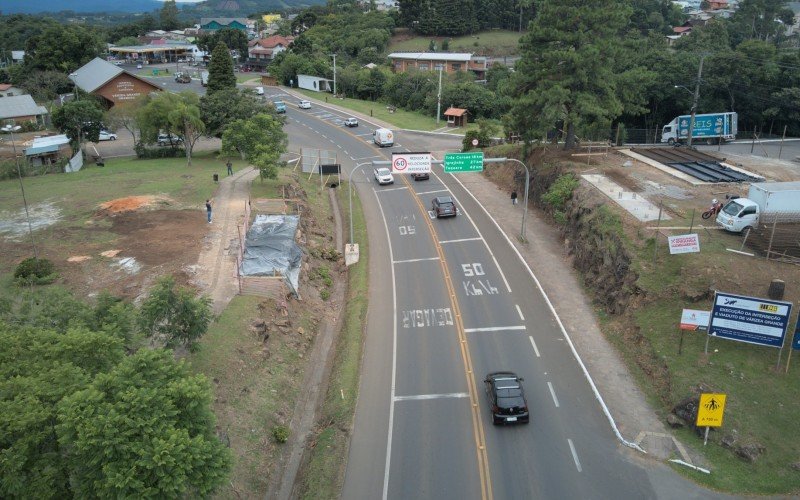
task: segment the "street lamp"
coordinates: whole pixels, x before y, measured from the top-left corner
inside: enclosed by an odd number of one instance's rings
[[[333,53],[335,54],[331,54],[331,55],[333,59],[333,94],[335,98],[337,96],[336,81],[336,58],[337,54]]]
[[[530,177],[530,173],[529,169],[526,164],[519,160],[514,158],[504,158],[503,161],[510,161],[515,162],[521,165],[525,168],[526,175],[524,195],[524,208],[522,220],[521,235],[522,240],[525,241],[525,237],[526,219],[528,208],[529,183]]]
[[[443,65],[438,65],[439,74],[439,78],[437,98],[437,113],[436,120],[437,126],[439,125],[441,112],[441,99],[442,81],[442,77]]]
[[[372,162],[363,162],[357,164],[351,171],[348,176],[349,198],[349,207],[350,229],[350,244],[352,245],[354,241],[353,216],[352,197],[352,191],[353,191],[351,179],[354,172],[361,169],[362,167],[370,164]]]
[[[21,170],[14,140],[14,133],[20,130],[21,126],[8,124],[1,129],[4,133],[10,133],[14,157],[18,173],[18,176],[27,220],[32,247],[35,259],[38,261],[38,254],[32,230],[32,226],[29,213],[26,197],[22,180]]]

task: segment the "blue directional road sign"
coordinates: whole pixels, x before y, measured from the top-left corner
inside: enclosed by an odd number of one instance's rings
[[[792,308],[792,303],[716,292],[715,298],[710,321],[709,335],[760,345],[782,348]]]
[[[792,342],[792,348],[796,350],[800,350],[800,316],[798,319],[798,325],[796,325],[796,326]]]

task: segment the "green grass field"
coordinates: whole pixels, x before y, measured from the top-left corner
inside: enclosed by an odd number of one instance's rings
[[[518,44],[521,34],[513,31],[493,30],[449,39],[449,52],[470,52],[479,55],[496,56],[515,55],[519,52]],[[443,51],[441,47],[442,42],[447,37],[430,37],[421,36],[408,39],[394,39],[389,43],[388,52],[411,51],[428,51],[431,39],[436,40],[437,51]]]

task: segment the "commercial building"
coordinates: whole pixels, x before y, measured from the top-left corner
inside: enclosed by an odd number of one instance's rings
[[[162,91],[161,87],[142,78],[126,71],[119,67],[100,58],[95,58],[72,74],[70,78],[80,89],[87,93],[100,97],[107,108],[122,104],[130,103],[142,96],[157,91]]]
[[[412,69],[420,71],[437,71],[441,68],[445,73],[468,72],[473,72],[478,80],[485,79],[488,66],[488,58],[483,56],[475,56],[470,53],[423,52],[422,52],[396,52],[388,55],[394,72],[405,72]]]

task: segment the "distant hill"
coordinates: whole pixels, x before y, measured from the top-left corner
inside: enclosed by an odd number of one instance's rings
[[[0,3],[0,12],[4,15],[19,13],[32,14],[52,13],[62,11],[71,11],[83,13],[96,12],[123,12],[127,13],[150,12],[160,9],[164,2],[160,0],[128,0],[122,1],[104,0],[3,0]],[[223,0],[209,0],[199,3],[177,0],[178,7],[190,11],[195,10],[210,14],[217,12],[220,7],[230,15],[239,15],[244,16],[250,13],[265,10],[278,10],[324,4],[326,0],[238,0],[234,2],[227,2]],[[234,3],[239,5],[238,13],[224,8]]]

